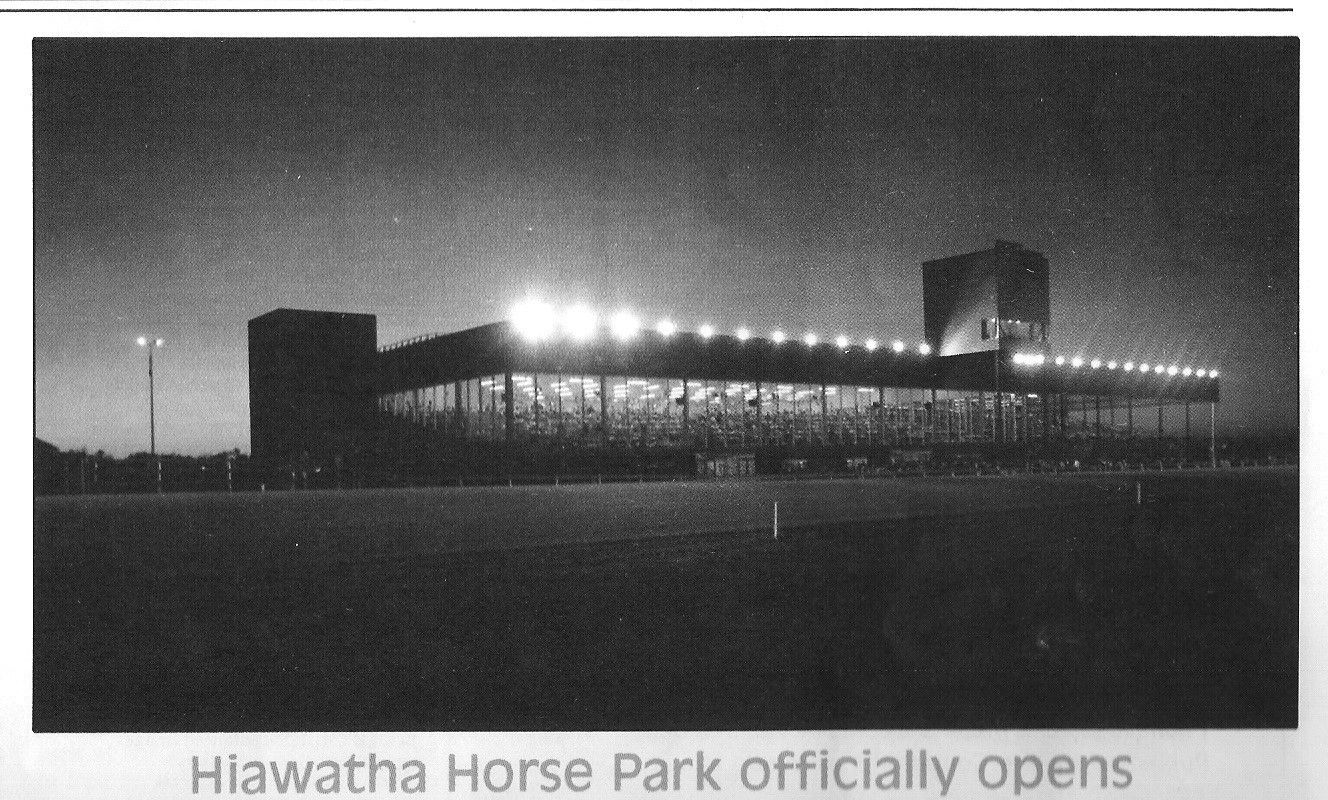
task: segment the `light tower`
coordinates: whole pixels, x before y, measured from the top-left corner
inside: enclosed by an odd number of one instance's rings
[[[155,470],[155,483],[157,492],[162,493],[162,479],[161,464],[156,452],[155,443],[155,396],[154,373],[154,350],[164,346],[164,340],[160,338],[152,338],[140,335],[137,340],[138,345],[147,349],[148,357],[149,400],[150,438],[150,452]]]

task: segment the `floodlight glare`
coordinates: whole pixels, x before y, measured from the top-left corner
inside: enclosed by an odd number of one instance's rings
[[[1108,361],[1106,366],[1108,370],[1115,370],[1117,367],[1117,362],[1113,361]]]
[[[921,355],[925,356],[930,354],[932,350],[931,346],[925,342],[919,344],[918,351]]]
[[[1187,377],[1191,376],[1193,373],[1193,368],[1186,366],[1182,371],[1182,376]]]
[[[703,324],[698,329],[699,335],[704,339],[711,339],[715,334],[715,328],[709,324]]]
[[[1179,368],[1174,365],[1167,368],[1167,375],[1175,376],[1179,372]]]
[[[563,318],[562,325],[564,332],[573,339],[579,341],[586,341],[593,337],[598,321],[594,312],[584,304],[577,304],[568,309]]]
[[[550,336],[556,327],[556,319],[552,307],[541,301],[532,299],[519,302],[513,307],[511,319],[519,335],[531,342],[537,342]]]
[[[747,328],[743,327],[738,329],[735,333],[737,338],[741,341],[745,342],[751,338],[751,331]]]
[[[1197,377],[1202,378],[1206,377],[1206,370],[1200,369],[1195,373]]]
[[[809,347],[814,347],[819,342],[817,335],[809,331],[803,338],[804,343]]]
[[[1021,353],[1015,353],[1012,358],[1013,362],[1017,365],[1022,365],[1026,363],[1026,357]]]
[[[1146,363],[1141,363],[1138,368],[1138,371],[1142,373],[1147,373],[1151,367]]]
[[[1134,363],[1129,361],[1128,361],[1123,365],[1123,369],[1128,372],[1134,370]]]
[[[659,322],[656,326],[657,333],[666,338],[672,336],[677,330],[677,325],[670,320],[664,319]]]
[[[146,337],[141,336],[137,338],[137,344],[140,346],[147,346],[147,341]]]
[[[1064,366],[1066,359],[1062,356],[1055,356],[1054,363],[1058,366]]]
[[[776,330],[771,334],[771,339],[775,344],[779,344],[783,343],[786,339],[786,335],[780,330]]]
[[[1154,367],[1154,372],[1159,375],[1164,373],[1165,369],[1164,365],[1159,364]]]
[[[865,348],[869,351],[873,351],[877,349],[880,344],[874,339],[868,338],[864,343]]]
[[[902,353],[906,345],[901,341],[897,340],[892,343],[892,350],[897,353]]]
[[[1216,370],[1210,370],[1209,373],[1209,378],[1214,379],[1218,378],[1218,371]]]
[[[1098,359],[1093,359],[1090,363],[1090,368],[1095,369],[1100,368],[1102,362]]]
[[[1072,358],[1070,363],[1073,368],[1077,368],[1081,367],[1083,363],[1083,359],[1077,356]]]
[[[628,340],[636,335],[640,327],[640,320],[629,312],[623,311],[614,315],[610,322],[610,328],[614,337],[620,340]]]
[[[844,349],[848,348],[850,341],[847,336],[841,335],[836,338],[835,342],[837,347]]]

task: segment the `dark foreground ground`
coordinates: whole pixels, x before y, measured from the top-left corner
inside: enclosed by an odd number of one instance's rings
[[[38,499],[35,536],[34,730],[47,731],[399,730],[1107,727],[1294,727],[1297,722],[1298,473],[1293,470],[1239,470],[1214,473],[817,481]],[[780,502],[780,538],[773,539],[769,516]]]

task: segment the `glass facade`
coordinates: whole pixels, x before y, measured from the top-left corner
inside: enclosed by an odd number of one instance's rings
[[[674,447],[713,450],[765,447],[920,447],[938,443],[1034,441],[1050,435],[1077,438],[1130,436],[1129,413],[1123,398],[1025,395],[923,389],[616,375],[572,375],[516,372],[509,376],[500,374],[383,395],[379,399],[380,411],[412,425],[474,440],[557,441],[586,446]],[[1139,433],[1145,420],[1134,420],[1133,433]]]

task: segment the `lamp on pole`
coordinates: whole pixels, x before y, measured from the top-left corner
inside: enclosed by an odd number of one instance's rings
[[[150,434],[150,451],[155,469],[155,483],[157,492],[162,493],[162,483],[161,464],[156,452],[155,443],[155,394],[153,354],[155,349],[165,346],[162,338],[152,338],[140,335],[137,340],[138,345],[147,349],[148,357],[149,399]]]

